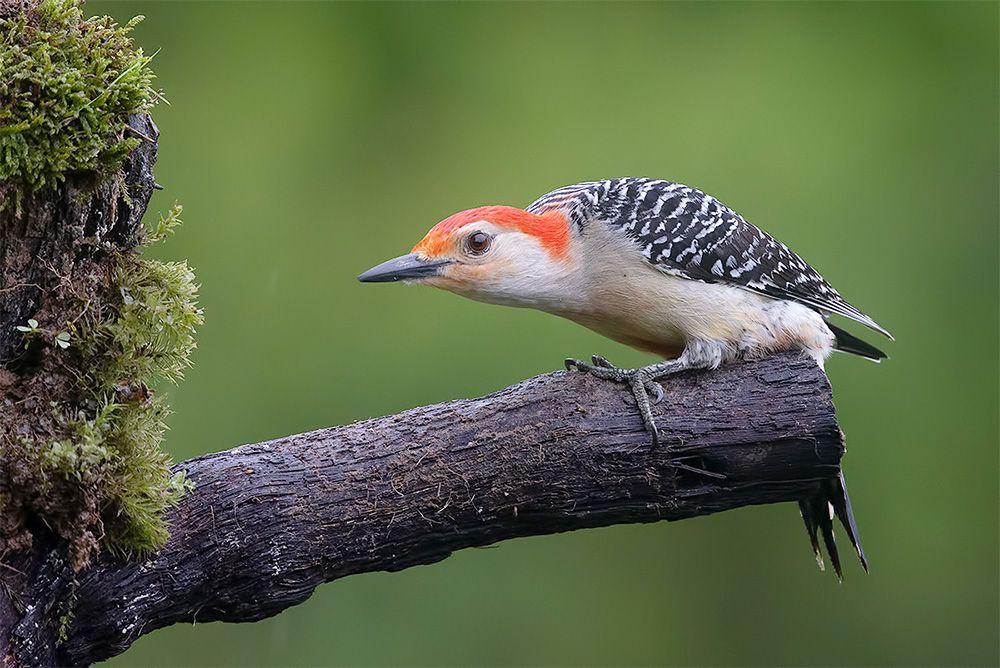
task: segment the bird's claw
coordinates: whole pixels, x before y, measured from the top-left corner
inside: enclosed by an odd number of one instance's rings
[[[611,362],[604,357],[600,355],[593,355],[591,359],[594,366],[612,369],[616,368]]]
[[[654,405],[660,403],[664,397],[664,391],[661,384],[652,380],[648,380],[645,385],[645,388],[648,393],[652,395],[652,402]]]
[[[574,358],[567,358],[564,363],[567,370],[576,369],[590,374],[602,379],[628,383],[631,388],[645,427],[650,434],[655,447],[659,442],[658,430],[652,415],[651,405],[660,403],[664,397],[664,392],[662,386],[650,377],[646,369],[624,369],[616,367],[607,359],[599,355],[594,355],[590,364]]]
[[[645,424],[647,430],[650,434],[651,440],[651,444],[653,448],[657,448],[659,445],[659,436],[658,429],[655,422],[652,420]]]
[[[650,385],[654,386],[660,391],[656,393],[657,398],[662,398],[662,388],[656,383],[641,369],[635,369],[630,375],[629,382],[646,430],[650,433],[654,447],[659,444],[658,431],[652,413],[650,398]]]
[[[565,365],[567,370],[573,370],[574,368],[580,371],[588,373],[599,378],[616,382],[624,382],[628,381],[633,370],[627,369],[623,369],[616,367],[605,359],[598,356],[594,356],[594,363],[588,363],[578,359],[572,358],[565,359]]]

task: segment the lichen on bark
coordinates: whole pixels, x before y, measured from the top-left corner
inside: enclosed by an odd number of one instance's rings
[[[0,325],[0,345],[0,364],[0,555],[29,546],[36,531],[51,531],[64,541],[73,567],[81,569],[102,547],[124,553],[150,551],[168,538],[162,512],[180,499],[188,482],[171,471],[169,457],[159,448],[168,406],[150,387],[180,378],[194,346],[194,330],[201,321],[194,275],[184,262],[160,262],[143,257],[143,246],[162,240],[179,222],[180,208],[176,205],[149,231],[139,223],[152,187],[150,164],[155,158],[155,125],[144,133],[135,119],[149,110],[160,96],[151,86],[150,58],[132,44],[130,33],[137,19],[121,27],[108,17],[85,18],[79,0],[46,0],[0,20]]]

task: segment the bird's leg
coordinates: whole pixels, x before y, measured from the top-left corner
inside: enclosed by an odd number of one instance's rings
[[[626,383],[630,386],[646,429],[651,435],[654,446],[658,444],[658,431],[652,413],[651,405],[662,400],[664,391],[657,380],[677,372],[701,366],[692,363],[685,354],[676,359],[638,368],[618,368],[602,356],[594,355],[590,364],[570,357],[564,361],[567,370],[577,369],[603,379],[621,383]]]

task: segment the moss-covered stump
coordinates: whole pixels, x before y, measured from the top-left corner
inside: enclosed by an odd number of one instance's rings
[[[178,500],[187,485],[159,447],[167,407],[151,389],[158,381],[178,379],[194,344],[194,327],[201,322],[193,276],[184,263],[163,263],[142,258],[141,246],[164,237],[177,222],[178,206],[149,231],[141,222],[153,191],[158,132],[147,112],[159,95],[151,86],[150,58],[134,47],[129,36],[133,23],[121,27],[106,17],[86,19],[77,0],[47,0],[0,19],[0,559],[24,551],[40,538],[56,540],[74,570],[82,569],[103,548],[125,553],[153,550],[168,537],[161,513]]]

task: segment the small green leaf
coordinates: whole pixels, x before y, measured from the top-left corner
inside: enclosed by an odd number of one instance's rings
[[[37,329],[39,324],[37,320],[34,319],[30,319],[27,321],[29,326],[33,329]]]
[[[70,345],[70,334],[67,332],[59,332],[55,338],[55,342],[59,347],[63,349],[67,349]]]

